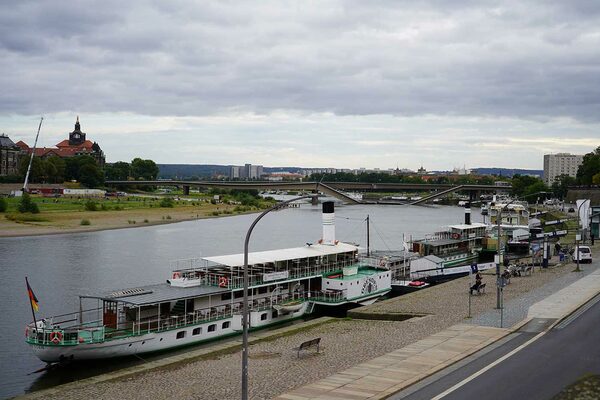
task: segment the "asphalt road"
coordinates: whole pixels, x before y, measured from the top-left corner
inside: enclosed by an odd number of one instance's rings
[[[463,399],[550,399],[564,388],[586,373],[600,374],[600,296],[597,296],[583,308],[520,350],[483,373],[450,392],[448,390],[519,347],[539,335],[554,320],[535,320],[523,327],[520,331],[458,363],[391,397],[393,399],[433,399],[441,395],[444,400]]]

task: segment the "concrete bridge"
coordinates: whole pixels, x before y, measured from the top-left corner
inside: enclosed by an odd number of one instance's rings
[[[173,186],[182,187],[185,194],[189,194],[189,187],[247,190],[252,189],[261,191],[268,190],[290,190],[320,192],[337,198],[345,202],[357,204],[361,202],[348,195],[343,191],[359,191],[363,192],[370,191],[390,192],[399,191],[435,191],[436,193],[410,204],[416,204],[457,191],[466,191],[470,193],[471,200],[477,198],[480,193],[505,191],[510,190],[511,186],[480,185],[424,184],[398,183],[372,183],[350,182],[241,182],[230,182],[168,180],[154,180],[150,181],[106,181],[106,186],[138,186],[142,185],[159,186]]]

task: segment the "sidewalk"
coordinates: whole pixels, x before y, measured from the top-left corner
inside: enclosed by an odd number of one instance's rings
[[[484,347],[504,337],[522,325],[518,323],[514,329],[504,329],[463,324],[459,324],[405,347],[310,384],[299,387],[275,398],[279,400],[383,399],[480,350]],[[600,293],[600,269],[567,286],[530,307],[526,321],[532,318],[564,318]]]

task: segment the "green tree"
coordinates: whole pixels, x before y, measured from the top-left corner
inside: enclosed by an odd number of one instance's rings
[[[600,145],[594,151],[584,155],[582,163],[578,168],[577,177],[577,183],[584,185],[589,185],[593,184],[593,178],[596,174],[600,173]]]
[[[540,183],[543,185],[543,181],[536,177],[529,176],[517,174],[513,176],[512,183],[512,191],[513,195],[517,197],[521,197],[529,193],[533,193],[536,191],[530,191],[528,188],[533,185]]]
[[[29,177],[29,182],[41,182],[45,174],[44,169],[43,161],[41,158],[34,156]],[[24,178],[26,174],[29,164],[30,160],[30,156],[21,158],[19,166],[19,174]]]
[[[562,200],[567,196],[568,186],[576,185],[576,180],[575,178],[565,174],[564,174],[557,177],[553,183],[551,188],[554,196]]]
[[[44,169],[46,170],[46,174],[49,180],[55,183],[60,183],[64,182],[65,178],[65,171],[66,165],[65,160],[56,156],[52,156],[46,160],[44,164]]]
[[[8,208],[8,203],[6,199],[4,198],[0,198],[0,212],[6,212],[6,211]]]
[[[131,167],[129,163],[121,161],[105,166],[105,175],[107,180],[118,180],[125,181],[129,178],[131,171]]]
[[[140,158],[134,158],[131,163],[131,175],[134,179],[139,180],[156,180],[159,172],[159,169],[155,162],[151,160],[144,160]]]
[[[31,212],[32,213],[39,213],[39,209],[37,203],[33,202],[30,196],[27,192],[24,192],[19,202],[18,207],[18,211],[21,213]]]
[[[102,172],[94,162],[93,164],[85,163],[79,171],[79,181],[85,186],[89,188],[93,188],[98,187],[103,185],[104,181],[104,176]]]
[[[85,155],[66,158],[65,161],[65,180],[72,180],[81,181],[80,176],[82,168],[86,165],[90,165],[95,167],[98,169],[96,161],[93,157]],[[87,169],[89,172],[90,168]]]

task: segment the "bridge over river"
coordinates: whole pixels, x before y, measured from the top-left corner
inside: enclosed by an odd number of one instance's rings
[[[510,190],[511,186],[482,185],[472,184],[459,185],[445,184],[382,183],[342,182],[252,182],[195,181],[177,180],[119,181],[108,181],[104,182],[108,186],[138,186],[142,185],[159,186],[171,186],[182,187],[185,194],[189,194],[189,187],[195,187],[244,190],[253,189],[261,191],[284,190],[303,191],[326,194],[346,202],[358,204],[363,202],[345,193],[349,191],[370,192],[385,192],[408,191],[431,192],[433,193],[409,204],[419,204],[457,191],[468,192],[473,200],[478,198],[481,193],[498,193]]]

